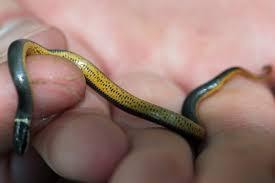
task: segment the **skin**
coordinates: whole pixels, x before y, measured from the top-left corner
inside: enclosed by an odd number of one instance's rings
[[[272,74],[268,85],[237,77],[226,85],[221,91],[201,103],[199,110],[201,123],[206,127],[208,134],[207,143],[198,158],[193,162],[190,148],[185,140],[171,132],[156,128],[142,120],[131,116],[111,106],[104,100],[89,89],[85,89],[85,82],[80,72],[70,64],[57,58],[37,56],[28,58],[28,70],[33,83],[35,114],[32,143],[34,148],[22,159],[11,153],[12,122],[17,104],[16,95],[6,63],[0,65],[0,86],[5,86],[0,91],[0,153],[0,182],[59,182],[61,177],[87,182],[151,182],[195,182],[199,183],[210,182],[274,182],[275,170],[275,149],[274,98],[269,88],[274,82],[274,74]],[[224,5],[215,0],[207,3],[174,1],[166,5],[156,1],[121,1],[114,4],[103,0],[101,4],[91,1],[78,1],[78,5],[56,0],[44,2],[43,6],[35,0],[21,0],[18,6],[8,6],[7,0],[1,0],[0,4],[7,4],[6,9],[0,11],[1,21],[28,13],[22,8],[27,8],[33,15],[61,29],[52,29],[32,35],[32,39],[48,47],[68,48],[92,60],[117,83],[134,94],[144,99],[180,113],[183,99],[189,91],[229,66],[239,65],[254,71],[260,71],[261,66],[268,64],[275,65],[273,41],[275,37],[273,22],[275,17],[273,1],[254,1],[249,4],[244,1],[223,1]],[[67,111],[49,123],[42,123],[40,118]],[[91,23],[87,24],[87,16]]]

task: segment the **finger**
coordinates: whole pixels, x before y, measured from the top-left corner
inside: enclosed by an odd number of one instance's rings
[[[121,157],[123,153],[127,151],[127,142],[122,130],[115,125],[111,123],[110,116],[102,111],[107,111],[108,107],[104,101],[99,106],[100,101],[95,102],[94,105],[90,105],[85,100],[92,98],[91,95],[98,95],[93,93],[85,95],[88,97],[83,98],[86,85],[82,73],[74,66],[65,61],[55,57],[45,57],[37,56],[31,57],[27,60],[27,68],[30,78],[32,86],[34,103],[34,114],[35,118],[43,118],[46,116],[62,112],[66,109],[74,105],[83,99],[86,102],[84,102],[73,109],[52,121],[42,132],[40,124],[36,125],[37,120],[33,121],[32,127],[39,128],[32,131],[41,131],[33,139],[34,146],[46,162],[60,175],[76,180],[85,181],[105,179],[109,177],[117,162]],[[91,175],[91,167],[96,167]],[[13,116],[15,110],[9,113]],[[117,148],[117,153],[113,150]],[[88,157],[86,158],[78,158],[80,157]],[[49,59],[47,61],[42,59]],[[40,63],[36,60],[39,59]],[[88,156],[91,154],[91,158]]]
[[[56,58],[32,57],[27,60],[27,69],[29,72],[31,82],[34,95],[34,116],[37,118],[43,118],[48,115],[62,112],[67,108],[76,104],[80,100],[84,93],[85,89],[85,81],[84,81],[81,73],[74,67],[62,60],[56,60]],[[3,112],[1,116],[1,131],[5,132],[1,134],[1,153],[4,159],[8,159],[7,163],[1,162],[2,163],[10,165],[6,167],[10,173],[4,176],[10,175],[10,179],[18,180],[17,179],[23,180],[22,175],[27,182],[41,182],[42,179],[47,182],[55,177],[53,173],[39,156],[31,151],[26,154],[23,158],[21,157],[4,155],[12,149],[11,146],[13,120],[17,104],[17,96],[13,85],[8,73],[8,69],[6,63],[5,63],[0,66],[1,74],[5,74],[1,78],[1,83],[5,86],[4,91],[0,91],[1,101],[1,109]],[[42,128],[41,124],[37,124],[34,122],[40,122],[34,120],[32,126],[34,130],[32,131],[40,130],[35,127]],[[39,70],[42,72],[32,72],[32,70]],[[33,174],[33,170],[36,170],[37,174]],[[64,87],[68,84],[71,87]],[[61,71],[56,68],[62,68]],[[50,95],[47,97],[44,95]]]
[[[85,82],[80,71],[79,71],[66,62],[57,58],[51,57],[52,58],[36,56],[27,59],[27,68],[32,85],[34,101],[34,118],[42,118],[60,112],[69,107],[74,105],[81,100],[82,96],[84,96],[85,88]],[[1,153],[9,150],[10,143],[12,135],[12,122],[15,114],[17,103],[17,94],[9,73],[7,63],[3,63],[0,67],[1,78],[0,82],[4,88],[0,92],[1,103],[0,108],[2,112],[1,119],[1,135],[3,143],[1,143]]]
[[[1,113],[0,118],[0,135],[1,143],[0,147],[1,157],[0,163],[1,169],[0,174],[0,182],[39,182],[47,182],[53,180],[57,177],[48,167],[36,152],[31,148],[24,158],[5,153],[10,151],[11,149],[12,130],[14,113],[12,111],[16,110],[17,100],[17,96],[10,78],[6,63],[0,66],[1,73],[0,81],[2,88],[0,92],[1,103],[0,106]],[[21,18],[7,21],[1,25],[0,30],[1,34],[0,35],[1,44],[0,49],[0,62],[6,62],[6,57],[7,49],[9,42],[22,37],[31,39],[39,42],[50,48],[64,48],[66,44],[63,34],[58,30],[41,24],[35,20],[28,18],[27,19]],[[27,62],[28,69],[34,68],[34,67],[41,71],[48,65],[29,64],[29,58]],[[39,74],[30,74],[39,77],[42,75],[38,73]],[[47,38],[52,38],[52,42]],[[46,77],[37,79],[45,79]],[[35,112],[36,115],[37,110]]]
[[[91,109],[83,109],[68,111],[53,121],[42,131],[33,138],[34,145],[39,153],[51,168],[59,175],[66,178],[83,182],[104,182],[108,180],[117,165],[127,151],[128,147],[127,139],[123,131],[111,121],[109,116],[103,114],[95,109],[89,108]]]
[[[80,103],[64,113],[58,116],[32,139],[35,148],[46,162],[58,175],[74,180],[88,182],[94,181],[98,182],[106,181],[110,176],[119,161],[127,151],[127,140],[123,131],[115,124],[111,121],[108,103],[94,91],[87,89],[84,96],[78,91],[83,91],[83,85],[79,87],[76,93],[73,87],[77,87],[67,81],[61,82],[55,79],[55,84],[61,85],[62,88],[78,99],[82,99]],[[44,104],[44,101],[55,100],[58,102],[70,107],[70,103],[76,103],[71,98],[66,98],[66,94],[54,96],[59,93],[54,90],[49,94],[48,92],[41,96],[41,91],[36,91],[36,86],[33,85],[34,92],[34,100],[38,102],[41,107],[35,106],[37,110],[42,112],[35,114],[53,114],[55,109],[52,106]],[[82,76],[68,75],[65,78],[72,82],[85,83],[82,74],[78,71]],[[43,86],[48,89],[51,83],[42,81]],[[39,84],[41,82],[33,82],[33,84]],[[57,68],[65,68],[59,65]]]
[[[57,29],[51,28],[42,28],[43,26],[28,19],[28,20],[15,21],[10,20],[10,23],[6,22],[1,28],[1,33],[0,38],[1,42],[0,53],[1,55],[0,62],[6,62],[6,53],[8,45],[8,40],[12,41],[14,39],[18,38],[23,35],[27,32],[31,39],[39,41],[50,47],[54,47],[54,42],[45,41],[40,37],[44,37],[47,41],[49,36],[50,37],[57,41],[56,46],[65,47],[66,43],[64,40],[64,36]],[[7,64],[5,63],[0,65],[0,71],[1,78],[0,76],[0,81],[2,88],[0,92],[0,98],[1,102],[0,107],[1,112],[0,119],[0,138],[2,143],[0,143],[0,153],[9,151],[11,146],[12,127],[13,123],[12,123],[17,104],[17,95],[14,89],[15,89],[12,83],[8,69]],[[46,71],[40,68],[40,63],[34,63],[35,67],[38,71],[35,77],[38,76],[40,71]],[[22,31],[19,34],[16,30]],[[29,65],[28,61],[26,65]],[[28,28],[30,27],[35,29]],[[37,30],[41,30],[41,32]]]
[[[82,114],[90,113],[108,118],[108,107],[105,102],[94,92],[86,92],[85,98],[83,99],[86,85],[81,72],[74,66],[64,61],[62,66],[61,59],[53,57],[38,57],[32,56],[27,61],[27,70],[29,74],[32,86],[34,102],[34,117],[38,120],[34,120],[32,124],[32,131],[39,131],[47,125],[44,122],[44,117],[61,112],[70,107],[83,100],[76,108],[72,110],[72,119],[76,119],[75,116],[82,116]],[[84,148],[72,153],[68,153],[68,159],[73,160],[70,162],[80,165],[75,167],[75,171],[70,171],[72,166],[67,166],[67,161],[65,161],[62,149],[68,145],[72,150],[78,150],[77,146],[81,144],[75,136],[70,136],[74,139],[65,137],[75,133],[71,132],[76,130],[76,137],[80,136],[80,142],[84,142],[91,139],[99,140],[98,136],[99,130],[103,128],[101,124],[94,123],[99,126],[95,132],[90,134],[94,130],[88,130],[90,138],[85,138],[85,141],[81,139],[87,131],[83,130],[83,122],[87,123],[93,121],[84,114],[84,119],[78,118],[80,121],[75,128],[71,129],[72,126],[70,122],[64,121],[64,128],[67,124],[69,130],[60,132],[59,127],[56,131],[54,124],[52,131],[50,126],[41,135],[37,135],[37,138],[33,138],[34,145],[37,150],[52,168],[62,175],[71,178],[85,181],[91,179],[106,179],[110,174],[115,165],[113,159],[117,160],[120,157],[119,152],[124,152],[127,150],[126,141],[121,130],[117,126],[111,125],[118,137],[113,139],[122,139],[122,144],[117,153],[113,153],[113,146],[117,147],[116,142],[121,140],[114,140],[114,146],[103,143],[107,148],[112,147],[105,153],[99,153],[97,147],[102,147],[96,143],[94,147],[95,151],[93,157],[90,162],[83,158],[83,161],[79,161],[79,157],[83,157],[80,153],[88,153],[84,150],[90,149],[90,146],[85,143],[83,144]],[[3,140],[8,139],[3,143],[2,153],[9,151],[11,147],[12,126],[10,124],[13,118],[17,103],[12,101],[16,98],[15,90],[10,79],[6,65],[2,64],[3,69],[7,73],[1,72],[7,78],[3,78],[3,82],[8,82],[6,93],[2,95],[5,100],[1,109],[6,110],[3,122],[3,131],[5,132]],[[92,164],[99,164],[107,158],[106,162],[110,164],[107,169],[103,167],[91,175],[89,171]],[[28,175],[28,170],[32,168],[27,165],[33,163],[33,158],[29,158],[25,155],[26,160],[21,167],[25,166],[26,169],[20,169],[22,174]],[[113,132],[104,133],[103,129],[102,134],[106,138],[111,137],[107,135]],[[15,156],[13,163],[16,168],[16,162],[22,163],[22,161],[18,161]],[[31,180],[37,180],[38,176],[28,177]],[[8,110],[6,104],[10,102],[12,104]],[[54,136],[58,139],[55,141],[51,138]],[[73,144],[67,143],[68,138]],[[46,135],[49,134],[49,138],[44,138]],[[91,103],[87,101],[93,99]],[[56,154],[50,152],[60,152]],[[18,175],[18,171],[13,174]],[[70,158],[71,154],[74,158]],[[5,95],[10,96],[5,98]],[[61,151],[62,156],[59,156]],[[110,161],[107,160],[110,156]],[[48,43],[44,45],[47,47]],[[60,145],[55,145],[59,143],[60,141]],[[67,138],[62,140],[63,137]],[[58,122],[58,118],[55,120]]]
[[[198,182],[251,182],[274,182],[274,171],[272,175],[272,166],[274,166],[274,157],[275,149],[274,138],[275,134],[274,115],[274,99],[269,89],[262,83],[249,80],[240,76],[234,79],[224,86],[222,90],[211,97],[202,102],[199,109],[199,115],[201,120],[207,128],[209,139],[205,149],[199,158],[197,166],[198,172]]]
[[[192,154],[188,144],[183,138],[169,131],[147,121],[129,115],[114,108],[113,115],[114,120],[124,128],[130,137],[130,145],[131,149],[118,168],[112,177],[111,182],[122,182],[148,182],[152,183],[157,182],[189,182],[192,180],[193,168]],[[170,81],[153,75],[142,73],[132,73],[126,76],[122,76],[123,80],[120,80],[119,84],[137,96],[143,99],[170,109],[179,112],[182,103],[183,95],[181,90],[174,84]]]

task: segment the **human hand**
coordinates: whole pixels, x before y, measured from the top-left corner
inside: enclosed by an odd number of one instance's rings
[[[202,103],[199,109],[201,122],[208,132],[207,144],[195,162],[195,171],[190,149],[186,141],[177,135],[165,130],[148,128],[154,126],[109,106],[107,102],[89,89],[85,90],[85,82],[80,72],[72,66],[59,59],[50,57],[33,57],[28,60],[28,70],[34,87],[35,117],[39,118],[67,110],[47,125],[39,120],[33,122],[35,136],[32,138],[33,146],[42,159],[32,149],[22,160],[11,153],[12,122],[16,106],[16,95],[5,64],[1,65],[1,86],[5,86],[0,95],[2,116],[0,116],[1,128],[1,176],[7,183],[12,176],[14,180],[29,182],[52,182],[58,178],[52,171],[68,179],[90,182],[102,182],[110,178],[110,182],[227,182],[274,182],[274,113],[274,99],[268,88],[260,84],[239,77],[227,84],[223,90]],[[263,65],[272,61],[272,45],[258,43],[272,40],[272,28],[268,22],[273,20],[268,13],[256,17],[261,10],[251,3],[251,9],[239,4],[241,15],[236,16],[232,3],[222,10],[218,3],[197,5],[172,3],[164,4],[135,2],[138,4],[103,2],[99,4],[86,1],[69,4],[55,0],[55,9],[48,8],[52,4],[51,0],[43,3],[43,9],[36,5],[37,1],[21,1],[38,17],[62,30],[67,37],[68,48],[77,52],[91,60],[120,85],[139,97],[170,109],[179,112],[186,93],[228,66],[239,65],[256,71]],[[33,39],[49,47],[66,48],[65,40],[54,28],[39,34],[33,35]],[[89,16],[89,25],[84,18]],[[202,11],[207,7],[207,12]],[[266,7],[270,7],[266,1]],[[44,160],[50,168],[45,165]]]

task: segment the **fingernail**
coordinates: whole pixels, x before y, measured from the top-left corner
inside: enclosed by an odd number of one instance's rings
[[[17,18],[19,19],[14,19],[7,22],[5,22],[1,25],[0,26],[0,63],[6,61],[7,51],[9,44],[13,41],[17,39],[25,38],[29,38],[41,32],[45,31],[49,29],[49,27],[38,22],[38,21],[31,18]]]

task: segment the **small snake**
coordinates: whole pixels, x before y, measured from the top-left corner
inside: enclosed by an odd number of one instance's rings
[[[30,55],[51,55],[64,58],[73,63],[80,69],[85,77],[87,85],[94,89],[99,94],[116,106],[121,109],[136,116],[155,123],[165,127],[188,139],[196,141],[200,141],[204,139],[206,135],[206,132],[204,128],[197,124],[198,120],[197,107],[199,103],[203,99],[215,92],[224,85],[224,83],[235,75],[240,74],[255,79],[261,79],[267,74],[257,76],[243,69],[237,67],[231,68],[225,71],[212,80],[192,91],[187,97],[182,108],[182,115],[148,102],[136,97],[125,90],[121,88],[112,81],[94,65],[91,62],[79,55],[65,50],[53,50],[47,49],[32,41],[24,39],[20,39],[11,43],[8,50],[8,65],[12,79],[17,91],[18,97],[18,103],[17,110],[14,121],[14,135],[13,139],[14,149],[18,155],[22,155],[26,152],[30,136],[30,126],[32,118],[33,102],[32,92],[27,72],[26,71],[26,57]]]

